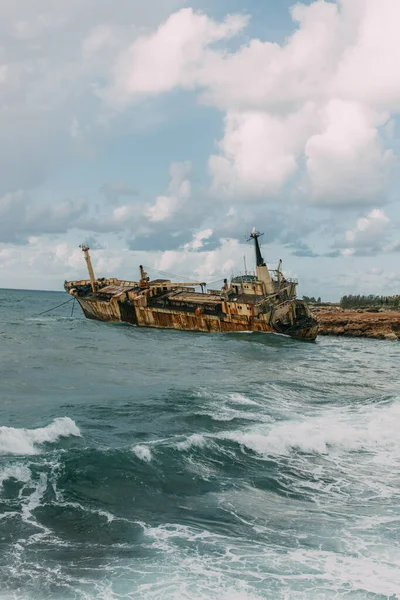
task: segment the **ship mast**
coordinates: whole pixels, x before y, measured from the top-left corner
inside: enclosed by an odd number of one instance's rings
[[[142,289],[144,289],[148,287],[149,278],[147,273],[144,269],[142,265],[139,265],[140,272],[141,278],[140,277],[139,287]]]
[[[277,273],[278,281],[279,285],[281,284],[282,280],[282,259],[280,259],[278,264]]]
[[[93,292],[96,292],[97,286],[95,277],[89,253],[89,247],[84,245],[79,245],[82,250],[84,254],[85,260],[87,264],[88,271],[92,289]]]
[[[275,287],[270,274],[267,266],[262,256],[258,239],[262,234],[253,228],[252,232],[249,239],[253,239],[255,244],[256,261],[257,275],[258,279],[263,283],[264,290],[267,295],[275,293]]]

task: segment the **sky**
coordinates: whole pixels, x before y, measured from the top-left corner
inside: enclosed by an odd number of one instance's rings
[[[89,244],[96,275],[138,279],[138,264],[144,264],[154,279],[162,273],[211,283],[244,271],[244,256],[249,270],[254,269],[254,250],[246,240],[253,227],[265,233],[261,240],[264,259],[274,267],[281,258],[285,275],[299,279],[298,293],[335,301],[345,294],[400,294],[399,184],[400,120],[400,75],[400,0],[311,0],[300,3],[284,0],[84,0],[0,0],[0,288],[62,290],[64,280],[87,278],[86,265],[79,244]]]

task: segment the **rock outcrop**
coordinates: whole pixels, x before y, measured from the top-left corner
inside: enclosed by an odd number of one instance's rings
[[[359,337],[377,339],[383,339],[397,341],[400,337],[400,312],[373,312],[350,310],[345,311],[337,308],[334,310],[325,310],[322,308],[315,310],[320,320],[319,335],[329,335],[351,337]]]

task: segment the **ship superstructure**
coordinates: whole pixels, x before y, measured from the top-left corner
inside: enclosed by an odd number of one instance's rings
[[[64,282],[65,290],[76,298],[87,318],[115,322],[125,322],[136,326],[210,332],[255,331],[280,333],[299,339],[315,340],[318,332],[318,321],[305,302],[296,298],[297,281],[283,276],[281,260],[276,270],[270,270],[262,257],[259,241],[261,234],[254,229],[249,238],[254,242],[256,261],[256,272],[232,277],[230,284],[226,278],[221,290],[207,290],[205,282],[173,282],[168,279],[151,279],[141,265],[139,281],[124,281],[114,278],[95,279],[88,246],[81,246],[88,266],[89,280]]]

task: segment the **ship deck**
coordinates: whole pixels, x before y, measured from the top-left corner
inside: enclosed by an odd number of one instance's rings
[[[166,296],[178,301],[200,304],[221,304],[221,295],[207,294],[206,293],[194,292],[178,291],[180,292],[167,293]]]

